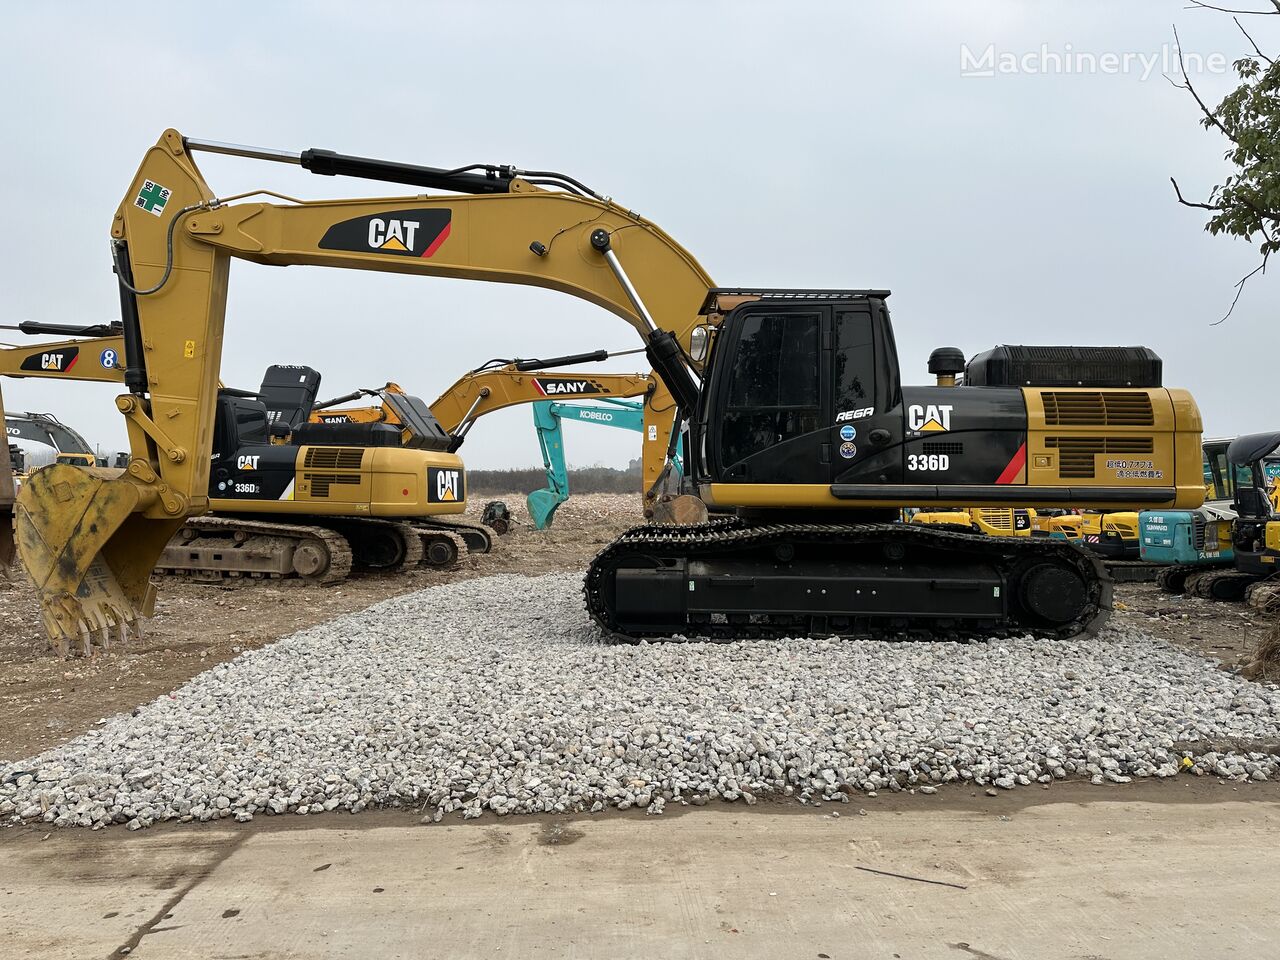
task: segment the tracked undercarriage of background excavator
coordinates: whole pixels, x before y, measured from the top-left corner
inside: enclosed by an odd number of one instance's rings
[[[34,576],[51,633],[129,622],[145,609],[149,568],[185,517],[206,511],[211,446],[230,260],[327,266],[538,285],[579,297],[622,317],[641,334],[650,364],[674,397],[689,433],[689,475],[705,503],[734,517],[697,526],[636,528],[605,548],[586,573],[587,610],[604,631],[621,636],[826,634],[959,636],[1028,631],[1059,637],[1090,628],[1106,616],[1110,585],[1095,559],[1066,541],[988,538],[881,521],[904,506],[1069,505],[1113,509],[1200,503],[1200,414],[1186,391],[1162,387],[1158,358],[1141,348],[1002,348],[965,364],[956,350],[934,354],[939,376],[966,372],[964,387],[903,386],[883,290],[718,289],[692,256],[651,222],[561,174],[482,165],[446,170],[311,150],[296,154],[187,139],[171,129],[149,150],[122,201],[111,230],[121,294],[127,393],[116,400],[128,426],[133,459],[122,477],[88,484],[51,467],[19,493],[18,546]],[[199,150],[300,165],[316,174],[352,176],[450,191],[443,195],[276,203],[214,195],[193,160]]]

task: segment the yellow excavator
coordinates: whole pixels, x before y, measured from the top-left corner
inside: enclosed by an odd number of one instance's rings
[[[467,373],[445,390],[429,407],[392,381],[379,388],[364,388],[318,403],[311,410],[312,423],[387,423],[401,428],[403,444],[413,447],[419,440],[420,430],[414,426],[425,409],[452,439],[450,450],[458,449],[476,422],[485,415],[508,407],[553,399],[562,401],[643,398],[643,511],[649,519],[665,507],[664,482],[667,478],[675,403],[655,374],[596,373],[567,375],[550,371],[567,365],[609,359],[606,350],[546,359],[496,360]],[[343,407],[339,406],[365,397],[379,400],[378,406]]]
[[[127,426],[133,458],[124,473],[53,465],[24,484],[17,501],[17,545],[38,589],[51,636],[126,626],[151,610],[150,570],[172,533],[206,509],[227,287],[233,258],[271,266],[302,264],[537,285],[584,299],[620,317],[640,333],[650,364],[672,395],[689,436],[687,472],[698,493],[675,512],[685,519],[705,517],[700,502],[722,514],[706,523],[636,527],[602,549],[585,574],[587,614],[606,634],[631,640],[677,634],[714,637],[825,635],[981,637],[1029,632],[1059,638],[1097,627],[1110,608],[1110,584],[1100,560],[1073,544],[1046,538],[997,538],[891,522],[903,506],[1085,505],[1101,509],[1198,505],[1202,500],[1199,411],[1187,391],[1163,386],[1160,359],[1144,348],[998,346],[968,362],[953,348],[934,351],[930,372],[964,372],[964,387],[904,386],[883,289],[718,288],[690,253],[646,218],[562,173],[492,165],[442,169],[316,150],[291,153],[192,139],[168,129],[145,155],[111,224],[112,254],[120,285],[127,391],[115,400]],[[316,175],[357,177],[412,186],[415,196],[297,202],[265,191],[218,198],[193,159],[201,151],[301,166]]]
[[[210,509],[216,513],[188,520],[163,550],[155,572],[207,579],[230,577],[298,577],[326,584],[344,579],[352,568],[403,570],[423,562],[440,567],[454,562],[469,549],[487,550],[492,538],[478,525],[445,520],[465,510],[465,473],[460,459],[447,449],[450,440],[440,431],[413,450],[401,450],[394,430],[382,427],[338,429],[303,424],[320,375],[301,366],[272,366],[257,393],[218,386],[218,417],[211,454]],[[95,338],[0,350],[0,375],[120,382],[125,375],[120,324],[79,327],[26,322],[13,329],[29,334],[82,333]],[[58,462],[92,466],[95,461],[59,456]]]
[[[487,551],[492,539],[477,525],[452,522],[465,508],[465,473],[461,459],[449,449],[449,437],[432,421],[423,424],[419,441],[412,449],[401,445],[399,430],[386,424],[311,424],[307,419],[321,381],[319,372],[302,365],[269,366],[257,392],[220,388],[211,454],[210,515],[193,518],[183,525],[157,561],[157,571],[202,579],[233,577],[298,577],[325,584],[343,580],[353,568],[402,571],[425,562],[436,567],[451,564],[470,549]]]
[[[122,380],[123,350],[122,327],[119,323],[72,326],[25,321],[16,325],[0,325],[0,330],[14,330],[29,336],[49,335],[94,338],[90,340],[73,339],[25,346],[8,344],[0,345],[0,377],[48,379],[69,379],[117,383]],[[14,468],[7,443],[0,457],[0,568],[8,569],[16,557],[14,533],[14,507],[16,496]],[[2,391],[0,391],[0,420],[6,419]]]

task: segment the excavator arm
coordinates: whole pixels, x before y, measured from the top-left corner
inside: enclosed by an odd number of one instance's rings
[[[516,361],[469,371],[443,392],[430,407],[431,413],[454,441],[451,450],[460,447],[472,425],[484,415],[515,405],[555,400],[593,400],[643,397],[642,464],[644,514],[652,517],[664,480],[676,411],[676,402],[657,374],[563,374],[539,368],[606,359],[609,354],[603,352],[537,361]],[[312,422],[382,422],[404,426],[387,394],[405,395],[399,384],[389,383],[380,389],[364,389],[317,405],[311,416]],[[362,396],[379,397],[383,402],[377,407],[334,408]]]
[[[652,516],[666,470],[672,432],[676,427],[676,402],[662,380],[655,374],[560,374],[520,369],[519,363],[473,372],[464,376],[443,393],[430,407],[446,431],[455,436],[463,435],[480,416],[511,406],[549,400],[590,400],[643,397],[642,472],[645,515]]]
[[[123,336],[109,336],[97,338],[76,339],[26,346],[0,346],[0,377],[60,379],[95,382],[118,383],[123,382],[125,371]]]
[[[186,517],[207,510],[209,466],[230,262],[234,258],[275,266],[314,265],[533,285],[558,290],[600,306],[627,321],[642,335],[650,361],[685,411],[696,405],[698,361],[691,359],[694,331],[705,324],[698,314],[713,283],[692,255],[651,222],[559,174],[498,168],[446,171],[315,151],[287,154],[189,140],[169,129],[146,154],[111,223],[112,251],[120,286],[126,389],[115,402],[126,421],[132,458],[124,476],[108,477],[55,465],[24,486],[17,499],[17,546],[39,591],[47,629],[54,640],[66,642],[77,633],[126,629],[154,602],[148,574],[164,545]],[[317,174],[352,176],[457,191],[455,195],[323,201],[249,201],[267,191],[218,199],[194,162],[193,151],[202,150],[302,165]]]
[[[460,447],[470,429],[482,416],[508,407],[551,400],[590,400],[643,397],[644,425],[642,447],[644,506],[649,514],[659,494],[675,419],[676,403],[657,374],[559,373],[538,368],[554,366],[573,358],[554,358],[544,361],[517,361],[471,371],[459,378],[430,405],[430,412],[454,441],[451,450]],[[317,405],[310,418],[314,422],[382,422],[404,426],[386,394],[405,395],[399,384],[389,383],[382,388],[361,390]],[[379,397],[383,402],[377,407],[340,408],[336,406],[361,396]],[[581,355],[595,360],[606,353]]]
[[[711,282],[696,260],[657,226],[605,199],[542,187],[515,176],[500,181],[504,192],[388,199],[265,203],[216,198],[195,166],[192,146],[276,159],[281,156],[186,140],[170,129],[147,154],[115,218],[112,231],[122,295],[129,395],[117,402],[129,425],[132,449],[155,466],[157,495],[147,513],[175,518],[202,509],[209,462],[199,455],[210,443],[230,259],[234,258],[278,266],[303,264],[528,284],[559,290],[606,308],[638,329],[651,349],[661,351],[657,368],[672,367],[672,349],[687,351]],[[345,168],[329,155],[323,170],[412,181],[419,168],[350,158]],[[475,189],[471,182],[432,171],[418,178],[460,189]],[[667,384],[691,406],[691,386]],[[623,278],[611,266],[622,258],[629,265]]]

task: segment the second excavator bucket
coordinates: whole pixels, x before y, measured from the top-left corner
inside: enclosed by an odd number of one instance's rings
[[[114,638],[124,643],[131,632],[141,633],[141,621],[153,613],[155,592],[149,576],[166,543],[181,525],[182,519],[153,519],[140,512],[155,495],[149,489],[124,477],[119,470],[53,465],[35,472],[22,486],[17,496],[15,524],[17,551],[38,591],[44,623],[52,646],[65,657],[78,639],[83,655],[92,655],[95,643],[105,651]]]
[[[557,507],[565,501],[566,497],[550,489],[539,489],[528,494],[526,498],[526,506],[535,525],[535,529],[541,530],[549,528],[552,524]]]

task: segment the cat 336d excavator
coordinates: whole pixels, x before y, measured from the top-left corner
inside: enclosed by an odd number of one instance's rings
[[[127,424],[133,458],[124,473],[53,466],[36,474],[17,496],[17,540],[52,633],[115,628],[149,612],[154,592],[147,575],[167,540],[188,516],[205,512],[228,277],[232,258],[270,265],[303,264],[538,285],[582,298],[623,318],[641,334],[651,366],[676,400],[690,436],[688,474],[706,505],[733,516],[691,526],[653,525],[630,530],[600,551],[585,575],[589,617],[612,636],[989,635],[1013,632],[1065,637],[1093,627],[1108,615],[1110,586],[1100,562],[1073,544],[1041,538],[995,538],[892,522],[901,506],[1084,505],[1107,509],[1200,504],[1200,413],[1187,391],[1161,387],[1159,359],[1143,348],[999,348],[965,363],[957,350],[935,351],[930,366],[966,372],[962,388],[903,386],[883,289],[717,288],[693,256],[650,221],[561,173],[485,165],[440,169],[312,150],[298,154],[189,139],[169,129],[145,156],[111,224],[112,254],[120,283],[127,391],[115,401]],[[199,150],[299,165],[315,174],[351,176],[449,192],[382,199],[295,201],[264,192],[217,198],[193,161]]]

